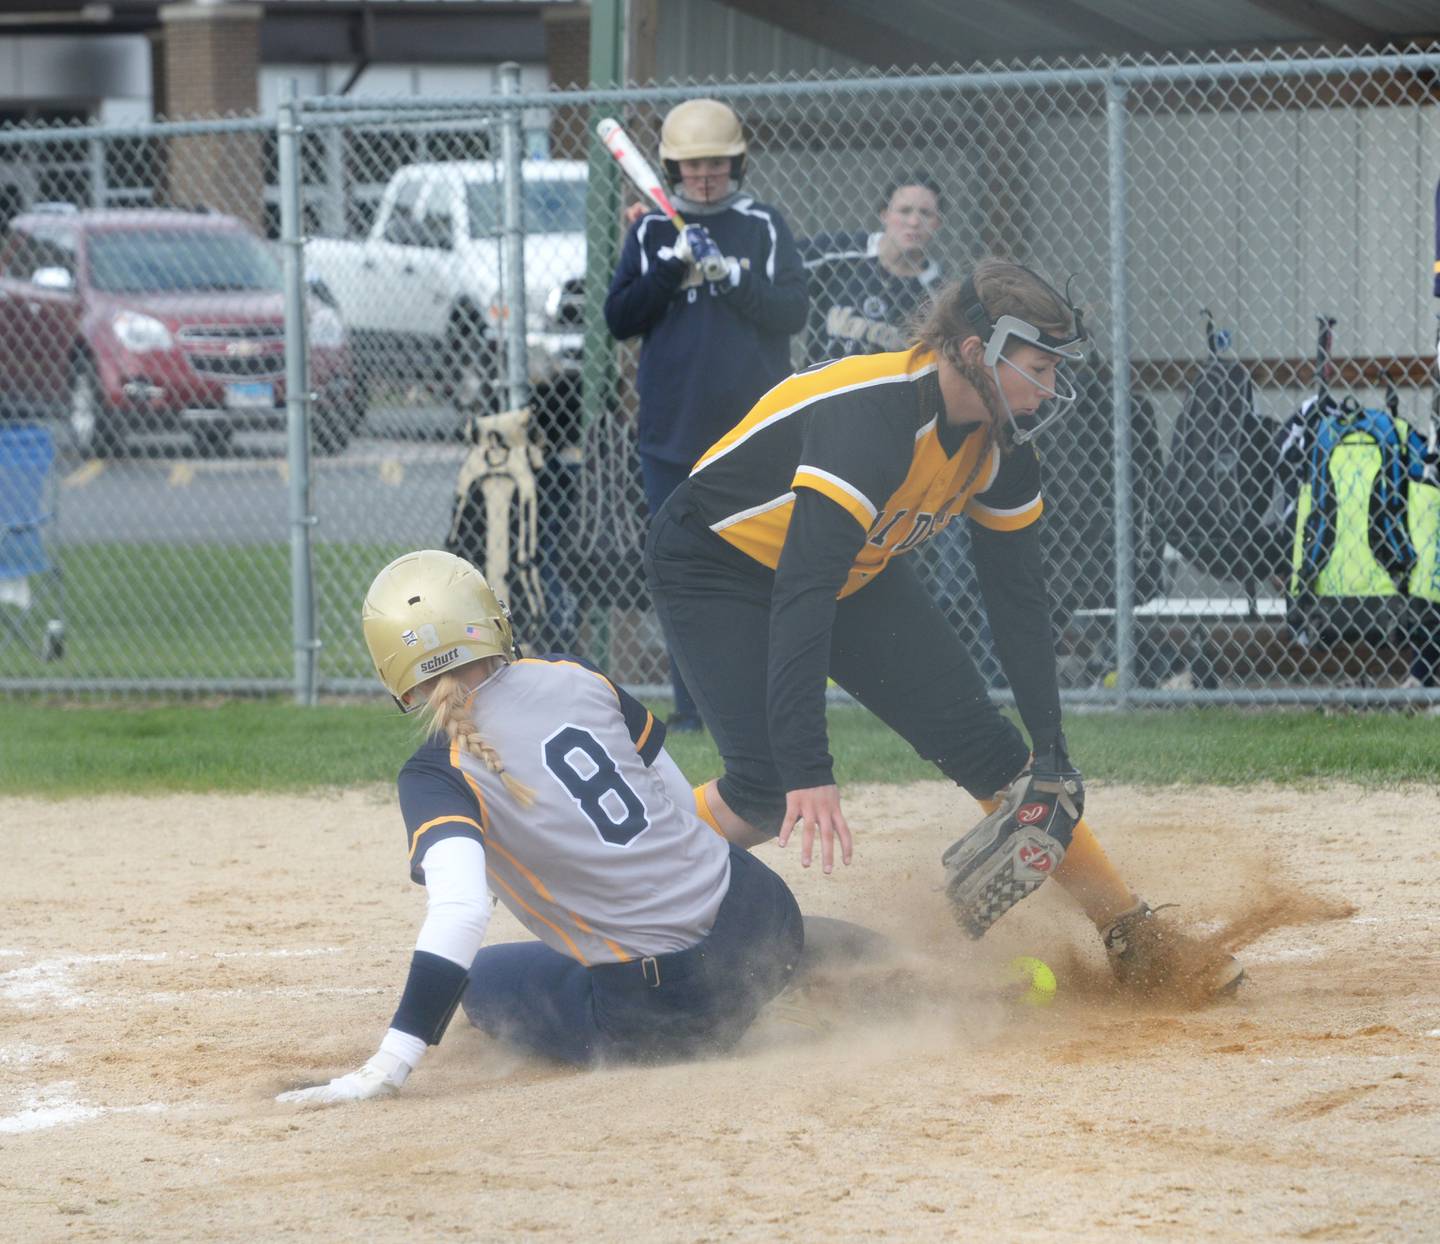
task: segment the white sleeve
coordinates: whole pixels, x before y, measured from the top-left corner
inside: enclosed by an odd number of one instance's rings
[[[493,905],[488,891],[484,849],[471,838],[453,837],[436,842],[426,850],[422,864],[427,895],[427,914],[417,939],[416,949],[440,956],[468,970],[483,941]]]
[[[437,842],[426,850],[422,863],[427,893],[427,915],[416,941],[416,948],[449,960],[467,971],[482,943],[491,911],[491,901],[487,890],[484,848],[471,838],[453,837]],[[427,1049],[424,1039],[390,1028],[367,1066],[384,1074],[392,1086],[402,1086]]]
[[[666,792],[677,806],[687,811],[696,812],[694,789],[666,750],[662,747],[652,765],[653,770],[660,776]]]

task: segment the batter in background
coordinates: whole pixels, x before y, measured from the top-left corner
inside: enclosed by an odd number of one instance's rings
[[[791,372],[790,338],[804,328],[808,304],[805,272],[789,228],[779,212],[741,192],[748,148],[738,117],[725,103],[697,98],[672,108],[661,126],[660,159],[677,209],[687,224],[683,237],[659,211],[645,212],[630,228],[603,307],[608,327],[617,339],[641,338],[638,372],[638,453],[651,518],[709,445],[735,425],[766,390]],[[668,724],[672,730],[699,730],[701,723],[692,699],[672,660],[675,710]],[[722,279],[705,281],[698,262],[718,252],[726,260]]]
[[[1195,944],[1129,889],[1083,818],[1085,790],[1062,731],[1051,601],[1035,524],[1043,508],[1034,438],[1077,397],[1058,365],[1081,358],[1085,337],[1078,310],[1037,273],[1014,263],[988,259],[934,298],[911,349],[835,360],[800,372],[769,391],[738,425],[709,448],[651,525],[645,566],[657,612],[724,761],[724,775],[696,790],[697,810],[733,842],[752,846],[802,827],[801,864],[809,865],[817,836],[826,873],[838,854],[848,864],[852,845],[828,748],[826,717],[827,674],[981,804],[987,815],[944,854],[946,889],[959,922],[975,938],[1053,874],[1098,929],[1118,978],[1147,990],[1174,985],[1181,970],[1205,996],[1233,990],[1243,974],[1234,957]],[[913,571],[909,554],[956,521],[968,522],[979,589],[1029,742],[989,699],[972,655]],[[1180,965],[1181,949],[1198,957],[1192,968]]]
[[[858,239],[852,235],[821,235],[802,243],[802,254],[810,280],[811,307],[805,345],[805,363],[809,365],[829,359],[901,349],[909,343],[905,328],[942,279],[942,268],[928,251],[943,223],[940,188],[930,178],[917,174],[895,181],[886,190],[879,215],[881,231]]]
[[[336,1104],[393,1094],[442,1035],[458,1005],[482,1030],[527,1052],[577,1066],[680,1058],[729,1049],[789,979],[803,951],[804,931],[796,901],[783,881],[756,858],[733,847],[697,818],[689,785],[663,747],[665,728],[636,700],[592,667],[567,658],[518,659],[508,616],[479,572],[451,553],[424,551],[402,556],[377,574],[363,603],[363,633],[380,678],[403,710],[424,709],[430,735],[401,770],[397,789],[407,835],[409,877],[426,888],[427,908],[399,1006],[374,1056],[359,1069],[321,1085],[281,1093],[283,1103]],[[537,939],[481,948],[491,911],[490,890]]]

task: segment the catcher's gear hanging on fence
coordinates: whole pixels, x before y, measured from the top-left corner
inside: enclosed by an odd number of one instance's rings
[[[536,472],[544,466],[544,454],[530,437],[531,410],[523,408],[492,415],[477,415],[472,422],[474,445],[463,461],[456,482],[456,499],[446,546],[452,550],[462,550],[476,560],[496,595],[510,603],[517,617],[534,625],[544,616],[544,596],[539,574]],[[483,529],[483,559],[470,545],[476,521]]]
[[[946,891],[957,921],[972,938],[979,938],[1009,909],[1033,892],[1059,867],[1084,808],[1083,781],[1061,747],[1043,754],[1002,793],[999,806],[947,850],[941,859],[947,874]]]

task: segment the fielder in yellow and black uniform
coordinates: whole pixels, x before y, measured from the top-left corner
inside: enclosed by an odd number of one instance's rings
[[[1006,455],[982,424],[956,426],[945,418],[934,354],[918,350],[847,358],[793,376],[769,391],[742,422],[709,449],[663,513],[649,552],[658,606],[687,679],[706,690],[696,697],[727,762],[720,794],[736,813],[755,824],[778,827],[785,791],[833,782],[824,718],[827,673],[972,794],[988,798],[1022,769],[1030,750],[1018,731],[992,706],[972,660],[903,557],[964,515],[976,524],[975,557],[997,641],[1012,656],[1017,700],[1032,737],[1051,740],[1060,726],[1048,600],[1032,525],[1042,512],[1038,460],[1028,444]]]
[[[646,550],[647,578],[667,640],[725,763],[724,776],[696,790],[698,813],[734,842],[749,846],[802,825],[802,864],[808,864],[817,834],[827,873],[838,845],[846,863],[852,844],[828,748],[825,715],[827,674],[982,804],[987,816],[945,851],[946,891],[961,926],[975,937],[1053,875],[1094,921],[1120,978],[1154,984],[1162,918],[1130,891],[1084,820],[1084,786],[1063,739],[1052,611],[1036,524],[1043,512],[1040,466],[1031,440],[1076,398],[1062,367],[1083,357],[1079,310],[1034,271],[989,259],[933,300],[909,350],[841,359],[792,376],[770,389],[738,424],[713,444],[654,518]],[[995,646],[1030,741],[991,702],[971,654],[915,574],[906,555],[959,520],[970,523],[972,559]],[[1202,966],[1216,994],[1235,988],[1243,972],[1231,956],[1219,952]]]

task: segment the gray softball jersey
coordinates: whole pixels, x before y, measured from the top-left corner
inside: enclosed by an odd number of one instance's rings
[[[617,962],[689,948],[708,933],[729,884],[729,844],[672,795],[654,764],[661,751],[664,728],[639,702],[585,662],[554,657],[521,660],[503,668],[479,688],[471,703],[482,738],[495,748],[509,774],[536,792],[533,806],[522,808],[486,764],[441,737],[428,739],[404,766],[399,779],[400,804],[407,828],[411,877],[422,884],[424,851],[445,837],[464,836],[482,843],[490,889],[539,940],[586,965]]]

